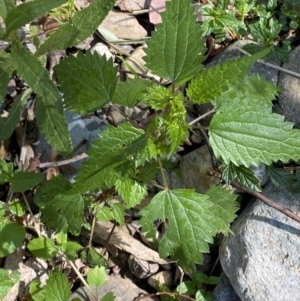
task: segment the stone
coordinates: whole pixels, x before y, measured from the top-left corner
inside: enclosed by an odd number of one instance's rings
[[[147,262],[147,261],[137,258],[133,255],[130,255],[128,261],[128,265],[133,275],[134,275],[139,279],[144,279],[152,275],[158,271],[159,269],[159,265],[156,263]]]
[[[220,279],[221,277],[220,281],[215,288],[212,297],[212,301],[241,301],[241,300],[234,290],[234,289],[231,284],[229,278],[223,273],[222,272]]]
[[[139,23],[136,18],[128,13],[114,11],[110,11],[106,17],[101,24],[102,27],[110,31],[118,37],[116,38],[123,39],[136,40],[141,39],[147,36],[147,32]]]
[[[114,59],[114,58],[108,47],[105,44],[101,43],[97,43],[91,48],[91,52],[94,53],[94,52],[98,53],[99,56],[103,56],[105,55],[107,59],[107,60],[111,58]]]
[[[114,4],[120,7],[119,8],[123,11],[131,11],[147,9],[149,7],[148,2],[150,1],[144,0],[116,0],[118,1]]]
[[[224,237],[220,246],[220,259],[223,270],[228,277],[236,292],[243,301],[275,301],[300,300],[300,260],[299,256],[300,252],[300,228],[299,224],[282,213],[264,204],[263,202],[256,200],[248,205],[242,213],[233,224],[232,229],[235,235],[231,235]],[[282,188],[276,187],[270,180],[263,189],[263,194],[282,206],[287,208],[296,214],[300,215],[300,194],[294,194]]]
[[[282,87],[285,90],[279,94],[278,101],[283,111],[285,117],[287,121],[290,121],[294,123],[296,128],[300,128],[300,78],[293,76],[281,71],[279,77],[278,86]],[[291,71],[293,71],[299,74],[300,72],[300,63],[299,59],[300,55],[300,45],[291,52],[289,62],[282,65],[282,67]]]
[[[130,279],[122,278],[119,276],[109,276],[105,284],[97,287],[91,286],[91,289],[98,299],[99,301],[105,295],[109,292],[112,292],[114,296],[114,300],[121,300],[128,301],[135,300],[142,295],[147,295],[147,292],[141,289],[133,283]],[[87,301],[94,301],[95,299],[86,287],[80,287],[69,297],[68,301],[72,301],[73,299],[78,298],[78,300]],[[149,297],[142,300],[144,301],[159,301],[159,298],[155,297]]]
[[[261,186],[265,185],[269,177],[269,175],[267,171],[266,166],[262,163],[257,166],[251,165],[250,167],[254,174],[258,179]]]
[[[180,189],[185,187],[181,173],[180,169],[176,167],[170,170],[165,170],[165,174],[167,183],[169,188],[172,189]],[[161,185],[163,186],[164,185],[162,175],[160,171],[157,176],[157,182]]]
[[[173,277],[171,272],[166,270],[162,271],[161,271],[156,274],[155,274],[148,278],[148,283],[152,288],[157,289],[158,284],[162,285],[160,286],[171,288],[171,287],[173,283]]]
[[[205,193],[213,184],[217,185],[220,184],[220,180],[215,177],[211,176],[206,173],[213,170],[212,160],[207,144],[197,149],[182,157],[180,165],[180,169],[183,183],[184,183],[186,188],[194,188],[197,192],[201,193]]]

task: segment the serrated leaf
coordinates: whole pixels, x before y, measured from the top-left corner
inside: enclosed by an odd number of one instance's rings
[[[112,212],[111,208],[110,208],[106,206],[104,207],[102,207],[100,211],[97,214],[97,220],[100,221],[108,222],[108,221],[112,220]]]
[[[11,223],[7,224],[3,223],[0,223],[0,242],[1,240],[0,249],[0,257],[4,257],[14,252],[23,242],[25,238],[26,231],[25,231],[24,227],[17,223]]]
[[[58,249],[54,242],[50,239],[45,237],[40,237],[30,241],[27,245],[27,247],[31,253],[37,257],[47,260],[51,260],[56,254],[58,251]]]
[[[261,191],[261,189],[258,178],[255,177],[254,173],[251,169],[246,167],[242,165],[241,166],[237,166],[231,163],[227,164],[229,165],[225,165],[222,173],[222,177],[225,181],[227,185],[229,185],[231,181],[236,181],[236,182],[250,190],[259,191]]]
[[[194,295],[196,291],[196,289],[195,284],[191,281],[185,281],[181,282],[176,288],[176,291],[181,293],[183,294]]]
[[[38,96],[36,99],[37,101],[37,109],[36,114],[37,124],[39,129],[51,146],[53,146],[59,153],[65,157],[71,157],[73,152],[72,148],[72,144],[65,115],[57,109],[57,108],[53,103],[49,102],[46,98]]]
[[[118,203],[111,205],[112,209],[112,219],[113,219],[121,226],[125,224],[125,208],[122,204]]]
[[[221,107],[214,116],[210,124],[209,139],[212,147],[217,158],[222,157],[225,163],[233,162],[236,166],[243,165],[248,167],[252,164],[257,165],[261,163],[268,165],[279,160],[286,162],[291,159],[297,161],[300,157],[300,130],[292,129],[293,124],[289,122],[284,122],[284,117],[276,114],[271,114],[271,108],[262,108],[244,101],[241,98],[239,106],[233,107]]]
[[[116,104],[121,105],[127,107],[134,107],[137,103],[143,99],[144,93],[148,87],[150,87],[153,83],[152,81],[143,79],[135,78],[133,79],[129,78],[124,82],[117,83],[115,93],[114,93],[112,102]]]
[[[193,79],[191,83],[187,89],[187,93],[194,103],[199,104],[210,102],[216,98],[221,97],[223,93],[234,86],[239,84],[241,79],[245,76],[251,65],[256,61],[266,55],[270,52],[270,48],[266,48],[260,52],[255,54],[251,56],[245,56],[241,58],[234,61],[228,61],[224,62],[212,67],[208,70],[204,70],[200,75]]]
[[[45,179],[45,175],[41,173],[32,173],[26,172],[22,170],[19,170],[14,173],[11,186],[13,192],[23,192],[34,187],[35,186]]]
[[[214,221],[215,231],[216,231],[214,235],[220,232],[226,234],[229,232],[232,233],[229,227],[231,222],[233,222],[237,215],[235,213],[239,208],[236,200],[238,196],[233,194],[227,189],[220,186],[212,186],[206,193],[205,195],[209,196],[210,200],[214,205],[210,210],[213,215],[214,213],[213,223]]]
[[[33,279],[29,285],[29,291],[31,298],[35,301],[44,301],[45,299],[44,292],[42,288],[41,287],[41,282],[35,279],[34,280]]]
[[[11,271],[3,269],[0,269],[0,284],[1,282],[0,291],[0,297],[1,299],[5,297],[10,290],[20,279],[20,274],[19,272],[15,270]]]
[[[103,285],[106,281],[107,278],[104,265],[100,267],[98,266],[94,267],[96,268],[90,269],[89,270],[87,276],[87,281],[89,285],[99,286]]]
[[[14,70],[12,66],[11,58],[10,54],[5,52],[4,50],[0,50],[0,96],[3,97],[5,96],[7,92],[7,88],[9,81],[9,79],[11,75]],[[0,11],[1,9],[1,1],[5,1],[4,0],[0,0]],[[1,14],[1,10],[0,12]]]
[[[235,85],[231,87],[221,95],[213,100],[212,102],[218,109],[222,106],[230,106],[234,107],[236,106],[240,106],[240,101],[241,97],[245,102],[253,103],[252,104],[263,108],[265,107],[267,108],[272,106],[272,100],[274,100],[278,94],[278,91],[281,91],[281,88],[273,85],[272,83],[267,81],[261,77],[257,74],[250,75],[252,76],[247,76],[242,79]]]
[[[83,215],[84,203],[83,197],[79,194],[64,195],[60,194],[56,195],[54,199],[48,199],[43,202],[43,208],[41,208],[42,216],[42,220],[46,222],[48,226],[52,227],[59,232],[60,231],[69,232],[75,235],[79,235],[82,225],[86,222]]]
[[[18,199],[14,199],[8,203],[8,207],[10,212],[11,213],[19,217],[21,217],[25,214],[26,210],[26,208],[24,204]]]
[[[125,202],[126,203],[126,207],[129,208],[134,207],[141,202],[143,198],[147,195],[147,189],[145,185],[139,183],[128,177],[124,178],[122,178],[117,180],[115,184],[116,189]]]
[[[14,0],[0,0],[0,16],[1,16],[4,21],[7,15],[14,7]]]
[[[6,29],[8,34],[13,30],[19,29],[21,26],[25,25],[34,19],[51,10],[56,7],[60,6],[68,0],[36,0],[29,2],[23,3],[17,6],[8,13],[5,19]]]
[[[101,301],[114,301],[114,299],[115,301],[114,296],[112,292],[110,292],[106,294],[101,298]]]
[[[113,67],[113,63],[111,59],[107,60],[105,55],[100,57],[97,53],[88,52],[85,54],[79,52],[76,57],[71,55],[67,58],[63,60],[60,64],[55,66],[54,69],[61,85],[61,89],[64,93],[64,102],[66,109],[68,109],[81,114],[85,114],[103,107],[111,100],[114,93],[117,81],[117,68]]]
[[[174,96],[174,94],[167,88],[163,86],[157,85],[153,85],[147,89],[147,91],[144,96],[144,101],[147,105],[156,110],[164,110],[170,101]]]
[[[13,66],[17,71],[19,76],[38,94],[44,97],[47,101],[49,103],[56,106],[60,113],[64,112],[61,100],[61,96],[59,92],[49,77],[48,71],[42,66],[40,62],[35,56],[25,49],[21,43],[16,41],[11,48],[11,58]]]
[[[45,181],[41,184],[39,188],[36,192],[34,196],[34,203],[41,208],[44,208],[49,203],[57,196],[55,195],[62,194],[64,191],[65,193],[69,190],[70,190],[72,186],[70,182],[60,175],[57,176],[52,178],[51,180]]]
[[[95,248],[89,247],[91,248],[87,248],[80,253],[80,257],[83,261],[85,263],[91,265],[106,266],[107,264],[107,262],[105,258],[97,252],[93,249]]]
[[[196,24],[196,16],[193,9],[188,1],[184,0],[173,0],[166,3],[166,11],[161,14],[163,22],[157,25],[157,31],[153,32],[151,40],[147,44],[148,47],[144,49],[147,55],[145,58],[146,66],[152,70],[157,75],[163,78],[178,82],[184,80],[188,80],[197,74],[201,69],[201,63],[203,59],[203,55],[205,51],[203,46],[204,44],[202,39],[201,41],[201,33],[199,24]]]
[[[93,148],[87,152],[89,159],[83,163],[82,167],[79,170],[79,174],[76,178],[76,182],[74,186],[74,190],[80,193],[83,193],[89,190],[93,190],[104,185],[108,176],[114,176],[114,181],[117,181],[117,167],[123,163],[129,161],[133,164],[141,158],[147,147],[147,138],[143,130],[135,128],[130,123],[124,123],[116,127],[108,126],[107,129],[101,132],[101,138],[97,140],[93,141]]]
[[[36,55],[41,55],[52,50],[66,49],[68,47],[73,46],[78,44],[90,36],[104,19],[105,17],[112,8],[116,0],[107,0],[105,1],[99,0],[93,3],[92,3],[86,8],[78,12],[71,18],[69,22],[65,24],[60,26],[58,30],[53,34],[43,43],[39,49],[37,49]]]
[[[0,125],[1,129],[0,134],[0,141],[9,138],[13,132],[17,123],[18,123],[24,106],[24,101],[21,101],[21,97],[19,94],[14,101],[9,111],[9,115],[8,116],[4,118],[5,117],[0,118]]]
[[[69,297],[71,294],[71,289],[70,291],[71,286],[66,275],[60,271],[56,270],[54,270],[49,276],[49,278],[46,283],[46,284],[43,288],[44,291],[45,301],[67,301]]]
[[[158,219],[166,223],[166,230],[159,244],[159,253],[162,258],[166,257],[170,255],[176,260],[175,254],[177,249],[180,248],[181,254],[186,260],[186,264],[190,267],[197,263],[202,263],[203,259],[201,252],[208,252],[209,248],[208,243],[213,241],[213,236],[215,232],[215,228],[212,222],[214,216],[211,210],[213,205],[208,196],[199,194],[192,190],[184,189],[171,190],[158,192],[148,205],[142,209],[139,213],[142,217],[139,223],[143,226],[143,232],[148,232],[148,235],[154,238],[156,233],[156,229],[153,225],[153,222]]]
[[[9,162],[10,163],[3,162],[5,161],[0,161],[0,184],[5,184],[3,183],[11,182],[12,181],[13,173],[13,163]]]
[[[290,188],[292,187],[296,179],[295,175],[286,170],[280,168],[276,168],[273,166],[267,166],[267,170],[269,174],[272,181],[277,187]]]
[[[81,245],[75,242],[67,242],[63,244],[62,243],[61,249],[68,260],[74,260],[78,258],[77,251],[83,248]]]

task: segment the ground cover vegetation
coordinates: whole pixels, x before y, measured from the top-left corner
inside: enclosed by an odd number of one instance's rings
[[[274,54],[280,61],[286,62],[293,41],[284,38],[289,31],[298,29],[300,11],[294,0],[260,3],[253,1],[216,1],[202,11],[204,19],[199,23],[189,2],[184,0],[173,0],[166,3],[166,10],[162,15],[162,22],[147,43],[145,62],[147,67],[156,75],[169,81],[169,85],[161,85],[151,79],[135,77],[124,82],[118,82],[117,70],[112,61],[89,52],[67,57],[54,67],[57,83],[50,80],[45,64],[45,55],[52,50],[64,49],[76,45],[91,35],[114,5],[112,0],[96,1],[83,10],[76,12],[72,1],[58,0],[36,0],[15,6],[13,0],[0,0],[0,14],[6,26],[0,28],[0,39],[9,43],[6,49],[0,50],[0,93],[5,96],[9,79],[15,73],[26,83],[27,89],[20,92],[6,109],[0,120],[0,141],[10,140],[29,99],[35,100],[35,116],[38,127],[49,143],[64,159],[73,158],[73,149],[64,111],[68,110],[83,115],[112,104],[133,107],[142,101],[154,112],[148,124],[139,125],[129,120],[116,127],[107,126],[88,154],[88,158],[82,165],[73,184],[59,175],[47,180],[41,170],[28,171],[8,160],[0,161],[0,184],[5,193],[0,206],[0,257],[4,258],[23,244],[35,256],[49,261],[52,267],[46,285],[42,287],[37,280],[30,284],[30,300],[67,300],[71,292],[71,284],[63,270],[58,268],[55,259],[60,258],[74,268],[84,285],[102,285],[105,281],[105,259],[93,250],[92,241],[95,222],[112,220],[119,225],[125,224],[125,211],[140,204],[147,193],[147,185],[152,184],[160,190],[139,213],[143,231],[154,240],[162,258],[169,257],[190,276],[191,281],[183,282],[173,293],[166,291],[165,300],[177,300],[181,292],[192,296],[197,300],[210,300],[210,293],[204,289],[207,284],[214,284],[217,280],[195,271],[194,266],[203,262],[202,253],[208,252],[217,233],[230,234],[230,223],[235,219],[238,208],[237,195],[233,194],[229,184],[233,181],[251,191],[261,191],[260,185],[249,166],[263,163],[268,165],[275,183],[298,190],[298,176],[272,167],[273,162],[300,161],[300,132],[282,116],[272,113],[272,102],[281,90],[257,75],[248,76],[247,72],[253,63]],[[218,170],[226,185],[212,187],[203,195],[191,189],[170,189],[165,178],[164,166],[193,129],[193,125],[186,122],[186,110],[192,104],[209,103],[214,104],[213,117],[206,131],[213,154],[222,163]],[[206,55],[205,36],[212,34],[221,43],[229,33],[236,38],[251,34],[255,43],[248,45],[245,50],[253,55],[217,65],[207,71],[202,64]],[[54,17],[61,24],[42,45],[32,36],[38,49],[34,55],[24,48],[17,31],[20,27],[45,14]],[[0,268],[0,298],[4,297],[20,276],[17,271],[10,272]],[[72,262],[80,256],[92,257],[95,267],[90,269],[86,278],[82,277]],[[90,241],[85,247],[69,238],[79,236],[83,227],[90,230]],[[161,223],[166,228],[161,238],[157,241],[156,232]],[[25,194],[32,191],[35,210],[28,202]],[[156,183],[156,176],[160,171],[164,185]],[[100,300],[113,300],[113,295],[109,293]],[[178,88],[188,83],[184,92]],[[119,195],[121,202],[111,202]]]

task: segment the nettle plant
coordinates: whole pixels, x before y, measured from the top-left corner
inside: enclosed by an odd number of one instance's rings
[[[228,234],[238,208],[236,198],[226,186],[213,186],[204,194],[200,194],[191,189],[172,189],[168,186],[163,165],[164,160],[169,159],[183,142],[192,128],[186,121],[187,103],[202,104],[213,102],[214,114],[208,129],[209,143],[216,157],[223,159],[224,178],[228,185],[233,179],[249,189],[260,190],[259,184],[249,166],[264,163],[269,166],[274,161],[300,160],[300,131],[293,128],[293,123],[284,122],[284,117],[272,113],[272,101],[278,92],[277,88],[257,75],[248,76],[247,71],[254,62],[269,53],[270,47],[252,56],[220,64],[207,70],[201,65],[205,52],[201,26],[197,23],[193,10],[187,0],[174,0],[166,3],[166,10],[162,15],[162,20],[147,45],[145,59],[147,66],[155,74],[172,82],[169,86],[160,85],[153,81],[136,77],[123,82],[118,82],[117,70],[112,61],[89,52],[67,57],[54,68],[59,88],[50,80],[48,72],[41,62],[41,57],[51,50],[62,49],[78,44],[92,33],[112,7],[115,0],[97,1],[77,13],[39,46],[35,55],[25,49],[18,37],[17,30],[35,18],[67,2],[62,0],[38,0],[13,7],[13,0],[1,0],[0,5],[0,14],[5,22],[5,30],[1,28],[1,39],[10,42],[10,48],[0,51],[1,92],[4,96],[10,75],[16,72],[30,88],[16,97],[7,116],[0,119],[0,140],[8,139],[14,131],[29,96],[35,96],[36,108],[36,121],[41,132],[55,149],[67,159],[73,156],[72,146],[64,111],[68,110],[84,115],[110,104],[133,107],[142,101],[155,112],[149,123],[140,125],[129,119],[117,127],[107,126],[88,152],[88,158],[79,170],[74,184],[59,176],[46,181],[42,173],[32,173],[14,168],[13,163],[0,162],[0,184],[10,183],[9,202],[1,202],[0,233],[0,257],[4,257],[16,250],[24,241],[27,227],[34,230],[38,237],[31,240],[26,246],[34,255],[50,261],[54,265],[53,257],[61,256],[76,270],[73,262],[82,252],[93,258],[93,262],[102,266],[90,270],[87,280],[89,284],[100,285],[105,279],[104,260],[96,256],[91,244],[95,222],[113,220],[120,225],[124,224],[125,210],[139,204],[147,194],[147,184],[154,184],[161,189],[140,212],[140,224],[149,237],[155,238],[159,221],[165,225],[165,231],[157,244],[160,257],[171,257],[186,272],[192,272],[196,263],[202,263],[202,253],[209,252],[209,246],[217,233]],[[54,268],[45,286],[41,289],[37,281],[32,282],[30,289],[31,297],[35,300],[56,300],[54,293],[59,294],[62,300],[67,300],[70,293],[70,285],[65,274]],[[33,220],[22,225],[14,220],[26,219],[26,209],[22,204],[26,200],[24,192],[35,187],[34,202],[40,210],[41,221]],[[91,229],[91,237],[87,248],[68,240],[67,233],[78,236],[83,226]],[[17,271],[11,274],[1,269],[0,277],[9,283],[2,292],[2,296],[19,277]],[[40,222],[56,233],[49,238],[40,232]],[[163,175],[164,185],[160,185],[155,182],[158,171]],[[189,82],[185,93],[176,88]],[[91,227],[86,218],[86,211],[93,217]],[[122,201],[110,202],[118,195]],[[87,281],[79,275],[84,284],[88,286]],[[27,203],[27,210],[32,211]],[[58,288],[57,282],[63,283]]]

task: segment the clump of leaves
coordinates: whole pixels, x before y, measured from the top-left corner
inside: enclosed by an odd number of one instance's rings
[[[209,252],[209,245],[217,233],[230,234],[229,225],[235,218],[238,207],[235,196],[225,187],[213,186],[204,194],[200,194],[191,189],[170,189],[165,179],[162,161],[171,157],[187,136],[190,126],[185,120],[187,103],[182,92],[177,92],[176,86],[190,82],[186,93],[192,103],[199,104],[212,102],[216,112],[209,126],[209,142],[216,157],[223,159],[226,183],[234,179],[250,189],[261,190],[249,166],[262,163],[269,165],[278,160],[284,161],[300,159],[300,132],[278,115],[272,113],[271,102],[277,94],[278,89],[257,75],[248,76],[247,71],[254,62],[268,54],[272,50],[268,47],[252,56],[217,65],[206,71],[201,64],[205,52],[201,26],[197,23],[193,10],[186,0],[175,0],[166,3],[166,10],[162,15],[162,22],[147,45],[145,61],[153,73],[169,80],[172,84],[166,88],[148,80],[136,78],[122,83],[118,82],[112,60],[88,53],[64,59],[55,69],[60,88],[64,95],[64,104],[60,93],[37,57],[55,49],[61,49],[78,44],[92,33],[111,8],[115,0],[97,1],[75,15],[39,46],[35,55],[27,52],[17,37],[16,30],[34,18],[64,3],[58,0],[47,1],[47,8],[43,7],[44,0],[37,0],[16,7],[12,5],[0,6],[0,14],[5,21],[6,29],[2,36],[11,43],[10,50],[0,52],[1,63],[0,68],[2,93],[6,88],[10,74],[15,71],[36,94],[36,114],[38,126],[50,144],[65,157],[72,157],[72,146],[64,114],[64,107],[76,113],[85,114],[110,103],[132,107],[142,100],[157,113],[145,129],[126,121],[117,127],[109,126],[94,143],[73,185],[60,176],[44,182],[40,173],[32,174],[22,171],[15,171],[11,163],[0,162],[0,184],[10,183],[13,192],[23,192],[43,181],[36,191],[34,201],[40,210],[42,223],[56,231],[56,240],[39,236],[28,244],[28,248],[35,256],[51,260],[56,256],[62,256],[74,268],[73,262],[79,255],[80,245],[68,241],[67,234],[79,235],[82,226],[89,227],[84,213],[87,209],[92,213],[93,219],[91,231],[96,220],[116,220],[120,225],[124,223],[125,210],[140,203],[147,193],[147,184],[152,183],[160,169],[164,179],[164,184],[148,205],[140,211],[140,223],[149,236],[156,239],[157,221],[165,224],[165,233],[158,242],[158,248],[161,258],[171,256],[186,272],[192,272],[196,263],[203,263],[202,252]],[[3,206],[1,211],[1,237],[0,256],[5,256],[16,250],[24,240],[24,227],[10,220],[14,213]],[[60,270],[54,269],[44,289],[34,282],[31,286],[31,295],[34,300],[51,300],[56,283],[62,283],[59,300],[66,300],[71,292],[66,277]],[[9,138],[22,112],[27,98],[17,97],[7,117],[1,119],[1,140]],[[103,268],[95,268],[87,280],[91,284],[102,284]],[[118,194],[123,201],[118,203],[110,203],[110,198]],[[19,278],[12,273],[7,283],[12,284]],[[12,241],[7,234],[13,228],[16,238]],[[232,17],[225,16],[227,26],[231,25]],[[85,254],[92,253],[91,240]],[[200,287],[195,286],[199,299],[202,293]],[[101,260],[96,260],[98,265],[105,265]],[[25,8],[31,14],[23,14]],[[4,270],[2,276],[8,276]],[[96,283],[95,278],[102,280]],[[88,286],[84,278],[82,282]]]

